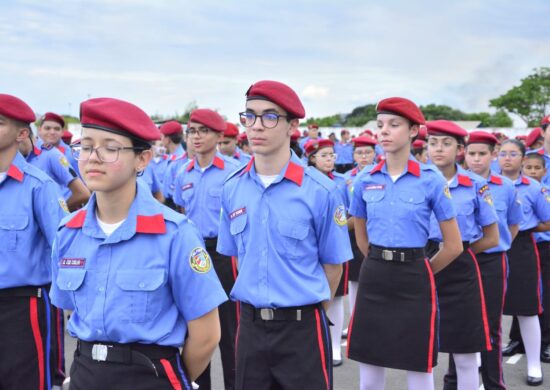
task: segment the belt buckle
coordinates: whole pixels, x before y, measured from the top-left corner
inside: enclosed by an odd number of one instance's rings
[[[94,344],[92,348],[92,359],[98,361],[105,361],[107,360],[108,350],[108,346],[106,345],[98,344]]]
[[[266,321],[270,321],[274,319],[274,309],[268,308],[263,308],[261,309],[260,310],[260,316],[262,320]]]
[[[389,261],[393,260],[393,251],[384,249],[386,250],[382,250],[382,258],[387,261]]]

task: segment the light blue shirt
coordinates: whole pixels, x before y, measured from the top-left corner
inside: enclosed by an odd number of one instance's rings
[[[77,173],[70,167],[69,162],[65,156],[56,148],[51,147],[47,148],[43,145],[40,147],[35,146],[26,158],[27,162],[39,168],[57,183],[59,189],[59,193],[67,200],[72,194],[71,190],[68,187],[73,180],[78,177]]]
[[[351,164],[354,162],[353,158],[353,154],[354,148],[352,143],[348,143],[336,142],[334,146],[335,154],[336,152],[337,156],[335,164]]]
[[[520,231],[528,230],[536,227],[541,222],[545,222],[550,221],[550,196],[548,196],[548,192],[535,180],[525,176],[521,175],[513,182],[518,192],[518,197],[522,207],[523,215],[522,222],[520,225]]]

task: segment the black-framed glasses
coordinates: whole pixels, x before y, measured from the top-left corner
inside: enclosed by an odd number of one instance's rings
[[[276,127],[280,118],[288,118],[288,115],[282,115],[275,113],[264,113],[260,115],[250,112],[239,112],[240,120],[241,124],[246,127],[251,127],[255,124],[258,117],[260,117],[261,121],[263,127],[270,129]]]
[[[197,129],[192,128],[186,130],[186,134],[189,136],[194,136],[199,134],[202,135],[206,135],[211,131],[210,128],[206,127],[201,127]]]
[[[126,147],[106,146],[102,146],[95,148],[91,146],[85,145],[73,145],[71,148],[74,158],[79,161],[88,161],[93,153],[95,151],[100,161],[107,163],[112,163],[118,160],[120,151],[129,150],[138,151],[142,151],[145,149],[142,147]]]

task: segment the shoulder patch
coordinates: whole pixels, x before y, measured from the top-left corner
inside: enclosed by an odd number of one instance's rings
[[[70,213],[70,212],[66,203],[64,199],[59,197],[58,202],[60,206],[67,214]]]
[[[201,247],[195,247],[191,252],[189,258],[189,262],[192,270],[198,273],[207,273],[211,268],[211,260],[209,255],[205,249]]]
[[[63,155],[59,158],[59,162],[60,162],[62,166],[67,167],[69,166],[69,162],[65,156]]]
[[[346,211],[344,205],[339,205],[336,209],[333,218],[335,222],[338,226],[343,226],[347,224],[347,220]]]

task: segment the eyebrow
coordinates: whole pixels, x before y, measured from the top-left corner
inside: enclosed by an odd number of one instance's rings
[[[111,138],[100,139],[101,142],[109,142],[114,141],[112,142],[122,143],[119,140]],[[93,141],[95,140],[91,137],[87,136],[82,138],[81,141]]]
[[[274,113],[279,115],[283,115],[275,109],[274,108],[270,108],[262,111],[261,114],[268,113]],[[258,115],[255,111],[247,107],[246,112],[253,113],[257,115]]]

